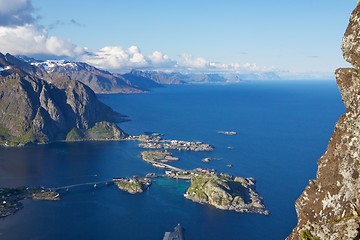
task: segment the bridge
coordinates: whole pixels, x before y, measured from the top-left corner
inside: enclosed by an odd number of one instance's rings
[[[99,187],[108,186],[114,184],[113,181],[114,180],[109,180],[105,181],[89,182],[84,183],[68,185],[66,186],[62,186],[58,187],[50,188],[50,190],[55,191],[59,191],[63,190],[67,191],[71,189],[78,188],[78,187],[91,186],[95,188],[95,187]]]
[[[143,160],[151,164],[155,167],[165,168],[168,169],[173,170],[178,172],[182,172],[185,171],[185,170],[172,166],[171,165],[160,162],[155,161],[151,160]]]
[[[99,187],[109,186],[114,184],[114,183],[113,179],[110,180],[93,182],[90,182],[75,184],[64,186],[49,188],[50,190],[58,192],[59,191],[68,191],[71,189],[82,187],[90,186],[94,188]],[[170,165],[168,164],[158,162],[150,160],[146,160],[146,162],[148,162],[152,164],[154,166],[158,165],[159,167],[168,169],[179,172],[183,172],[184,170]],[[167,177],[167,175],[158,175],[160,176]]]

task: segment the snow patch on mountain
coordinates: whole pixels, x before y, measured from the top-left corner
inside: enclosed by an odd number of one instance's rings
[[[39,67],[50,73],[55,72],[58,68],[62,68],[65,70],[78,70],[79,67],[77,63],[64,60],[47,60],[43,62],[32,62],[31,65],[33,65],[37,67]]]

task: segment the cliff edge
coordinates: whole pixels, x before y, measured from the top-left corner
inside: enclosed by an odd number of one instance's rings
[[[342,49],[345,60],[352,64],[353,68],[342,68],[336,70],[336,75],[337,83],[342,95],[342,99],[346,107],[346,112],[340,118],[336,124],[334,133],[330,139],[327,150],[318,162],[317,180],[311,180],[306,188],[295,204],[298,217],[298,224],[291,234],[287,239],[290,240],[300,239],[304,240],[319,239],[329,240],[342,239],[360,239],[360,180],[359,176],[360,168],[360,5],[358,4],[351,16],[349,24],[344,36],[342,44]]]

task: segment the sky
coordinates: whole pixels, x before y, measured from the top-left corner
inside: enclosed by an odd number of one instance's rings
[[[0,0],[0,52],[25,55],[45,59],[66,58],[70,60],[82,61],[113,72],[125,72],[133,68],[155,70],[191,72],[234,72],[238,73],[261,72],[275,72],[283,76],[326,77],[332,76],[336,68],[350,66],[343,60],[340,45],[351,13],[357,4],[357,0],[310,0],[300,1],[278,0],[269,1],[265,0],[184,0],[178,1],[162,0],[35,0]]]

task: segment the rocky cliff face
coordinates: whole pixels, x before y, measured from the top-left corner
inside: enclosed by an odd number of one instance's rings
[[[118,139],[124,135],[121,130],[117,128],[115,124],[110,123],[106,123],[99,124],[99,122],[108,121],[113,122],[121,119],[121,115],[115,112],[110,108],[99,101],[93,91],[85,85],[77,81],[65,79],[54,80],[51,82],[45,81],[39,78],[40,74],[46,77],[46,73],[40,69],[18,59],[8,54],[3,56],[1,53],[0,58],[0,127],[0,145],[12,145],[25,144],[30,142],[37,143],[45,143],[60,140],[65,140],[71,130],[78,129],[81,133],[91,129],[93,130],[84,135],[85,139],[105,139],[101,136],[106,136],[106,139]],[[109,134],[105,134],[106,130]],[[97,134],[97,131],[102,134]],[[93,136],[100,136],[96,138]]]
[[[345,59],[354,66],[352,68],[340,69],[336,70],[336,76],[338,85],[341,92],[343,101],[346,107],[346,113],[339,120],[336,124],[334,132],[330,140],[327,150],[318,162],[318,166],[317,179],[310,181],[304,192],[296,202],[296,209],[298,217],[298,224],[288,239],[322,239],[326,240],[345,239],[360,239],[360,180],[359,176],[360,168],[360,5],[358,4],[352,15],[342,43],[342,49]]]

